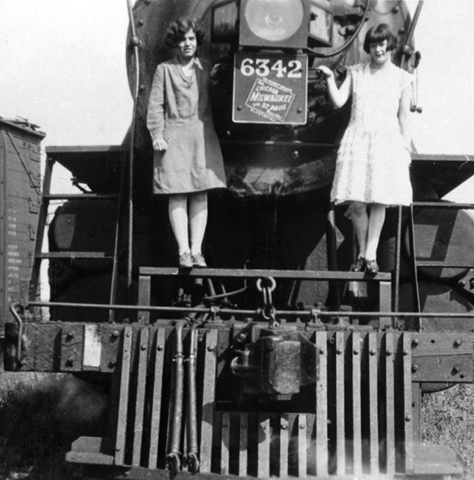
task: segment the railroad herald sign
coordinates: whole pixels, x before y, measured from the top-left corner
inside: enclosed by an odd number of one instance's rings
[[[240,52],[235,54],[234,65],[233,121],[240,123],[306,124],[307,119],[307,55],[295,55],[260,53],[244,53]]]

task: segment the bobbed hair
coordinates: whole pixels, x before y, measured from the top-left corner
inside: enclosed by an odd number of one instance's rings
[[[371,28],[367,31],[366,36],[364,42],[363,48],[366,53],[370,53],[370,45],[382,42],[387,39],[387,52],[395,49],[397,45],[397,39],[393,33],[390,30],[389,25],[382,23],[378,25]]]
[[[202,44],[206,37],[206,31],[202,24],[197,20],[193,18],[181,18],[170,24],[165,33],[165,45],[169,48],[175,48],[184,39],[185,35],[188,31],[193,30],[196,36],[197,44],[198,46]]]

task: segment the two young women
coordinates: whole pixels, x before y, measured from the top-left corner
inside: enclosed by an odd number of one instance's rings
[[[407,119],[410,108],[411,83],[410,75],[392,63],[391,55],[396,45],[396,39],[386,24],[380,24],[367,32],[363,48],[370,56],[370,62],[350,67],[346,79],[338,89],[333,72],[325,66],[319,67],[327,78],[329,97],[335,107],[340,108],[352,97],[351,119],[341,142],[338,154],[331,198],[336,204],[350,203],[352,220],[359,246],[359,256],[352,270],[376,273],[380,270],[376,260],[376,253],[385,217],[385,208],[390,205],[409,205],[413,199],[409,173],[411,140]],[[224,188],[226,184],[221,150],[213,125],[208,89],[210,68],[209,62],[196,56],[198,46],[203,42],[205,33],[199,23],[192,18],[172,23],[166,32],[165,44],[176,53],[173,58],[158,65],[154,78],[149,104],[147,122],[152,138],[155,151],[154,168],[154,192],[169,195],[169,213],[171,225],[179,247],[179,264],[181,268],[205,267],[206,263],[201,251],[207,220],[207,191],[214,188]]]

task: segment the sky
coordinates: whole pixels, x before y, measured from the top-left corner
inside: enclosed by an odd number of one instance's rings
[[[128,26],[127,0],[0,0],[0,116],[7,118],[22,117],[39,125],[47,135],[42,147],[53,145],[93,145],[120,144],[130,124],[133,107],[126,74],[125,59],[126,34]],[[416,47],[422,54],[418,75],[419,103],[423,109],[423,114],[413,114],[411,119],[414,141],[419,153],[452,154],[474,154],[474,88],[474,30],[471,25],[474,18],[474,0],[425,0],[416,34]],[[474,202],[474,180],[459,188],[452,199],[465,202]]]

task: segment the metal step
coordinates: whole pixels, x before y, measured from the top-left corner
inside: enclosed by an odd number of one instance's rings
[[[85,259],[99,259],[97,258],[106,259],[113,259],[113,256],[108,256],[103,252],[45,252],[35,256],[36,259],[52,259],[56,258],[67,259],[74,259],[78,258]]]
[[[85,200],[106,199],[114,199],[118,198],[118,194],[106,194],[84,193],[78,194],[44,194],[42,199],[53,200],[65,200],[74,199]]]

